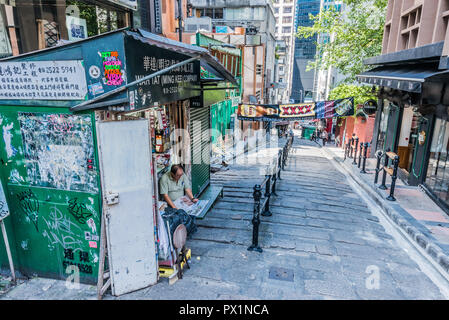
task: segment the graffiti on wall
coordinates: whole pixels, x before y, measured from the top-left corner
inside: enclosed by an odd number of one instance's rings
[[[35,194],[29,189],[19,193],[16,195],[18,199],[20,207],[27,217],[35,227],[36,231],[39,231],[38,225],[39,211],[39,202]]]
[[[92,213],[89,211],[84,203],[79,202],[77,198],[73,198],[68,201],[69,205],[68,207],[68,211],[79,223],[84,224],[85,224],[87,219],[92,216]]]
[[[90,116],[84,115],[29,113],[19,113],[18,117],[21,131],[24,151],[25,165],[27,173],[27,181],[30,185],[65,190],[90,192],[94,193],[98,192],[97,180],[93,169],[94,147],[92,132],[92,125]]]

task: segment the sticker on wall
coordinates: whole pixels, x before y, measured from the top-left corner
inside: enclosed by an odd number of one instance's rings
[[[89,247],[92,248],[97,248],[97,242],[93,241],[89,241]]]
[[[107,52],[101,52],[101,56],[103,64],[104,74],[106,81],[106,85],[110,86],[114,86],[121,85],[124,81],[121,68],[122,62],[119,60],[117,51],[109,51]]]
[[[102,86],[101,82],[97,82],[97,83],[92,84],[88,86],[89,91],[93,96],[98,95],[104,93],[103,84]]]
[[[101,74],[100,69],[98,66],[92,65],[89,69],[89,73],[90,77],[94,78],[95,79],[99,78]]]

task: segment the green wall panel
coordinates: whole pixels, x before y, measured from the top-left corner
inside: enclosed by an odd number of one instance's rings
[[[100,223],[101,210],[99,178],[95,136],[95,122],[92,114],[70,114],[67,109],[54,108],[0,107],[0,129],[3,134],[0,144],[0,172],[10,212],[9,223],[10,244],[14,249],[15,260],[18,270],[28,275],[36,275],[62,279],[66,279],[74,270],[67,270],[68,265],[76,265],[82,282],[95,284],[98,272]],[[0,262],[2,266],[7,264],[4,254],[0,254]]]

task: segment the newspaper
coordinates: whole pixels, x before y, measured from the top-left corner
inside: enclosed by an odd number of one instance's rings
[[[174,201],[175,206],[179,209],[186,211],[186,213],[192,216],[196,217],[200,215],[202,211],[207,205],[209,201],[210,200],[200,200],[196,203],[191,202],[186,196],[184,196]]]

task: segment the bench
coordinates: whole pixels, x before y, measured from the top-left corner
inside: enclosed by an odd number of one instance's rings
[[[390,201],[396,201],[394,195],[394,191],[397,178],[398,167],[399,163],[399,157],[396,153],[392,152],[388,148],[383,155],[378,154],[378,158],[376,172],[375,183],[377,183],[377,174],[381,169],[383,172],[382,182],[378,189],[387,190],[386,181],[386,174],[390,175],[392,180],[390,188],[390,194],[386,199]],[[385,156],[384,165],[380,170],[379,167],[380,161],[382,156]],[[389,166],[390,159],[392,160],[393,168]]]

